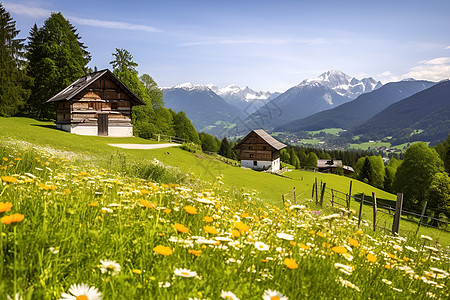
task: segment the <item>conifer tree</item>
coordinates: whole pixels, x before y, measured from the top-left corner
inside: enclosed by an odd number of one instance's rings
[[[29,80],[23,69],[23,60],[24,40],[16,38],[20,31],[15,28],[15,22],[8,13],[0,2],[0,116],[11,116],[16,114],[22,109],[29,94],[29,90],[24,87]]]
[[[232,149],[230,144],[227,138],[225,137],[224,137],[221,142],[219,151],[219,155],[229,158],[232,158]]]
[[[34,83],[31,87],[31,94],[28,101],[28,108],[30,116],[38,118],[55,118],[55,110],[53,106],[43,103],[47,100],[65,88],[79,78],[85,75],[87,69],[86,65],[90,60],[90,55],[73,25],[68,22],[61,13],[53,13],[44,23],[43,27],[38,29],[36,25],[31,29],[27,48],[28,52],[26,56],[28,60],[27,71],[28,75],[33,78]]]

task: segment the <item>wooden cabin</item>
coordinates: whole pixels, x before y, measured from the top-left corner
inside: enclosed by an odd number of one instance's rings
[[[342,160],[328,159],[318,159],[317,164],[318,172],[327,173],[336,173],[337,168],[342,167],[343,170],[345,175],[353,173],[354,171],[352,167],[343,165]]]
[[[132,114],[132,107],[135,105],[145,105],[145,103],[132,92],[109,70],[105,69],[97,72],[91,73],[79,79],[53,97],[46,101],[46,103],[55,103],[57,112],[56,123],[57,128],[73,133],[83,135],[98,135],[103,136],[126,137],[134,136],[131,122]]]
[[[286,147],[286,145],[280,142],[275,139],[262,129],[258,129],[251,132],[236,145],[232,150],[239,149],[240,151],[241,163],[241,167],[250,168],[256,170],[267,170],[273,172],[280,170],[280,150]]]

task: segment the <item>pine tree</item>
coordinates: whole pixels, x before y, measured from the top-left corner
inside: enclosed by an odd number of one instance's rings
[[[42,28],[38,29],[36,25],[31,29],[29,38],[27,58],[29,62],[27,66],[28,75],[33,78],[34,83],[31,87],[32,91],[28,103],[28,108],[30,116],[40,118],[55,118],[55,110],[53,106],[44,104],[47,100],[65,88],[80,77],[84,76],[87,70],[86,66],[91,58],[86,46],[80,41],[81,37],[77,33],[75,27],[68,22],[61,13],[53,13],[45,22]]]
[[[220,148],[218,154],[224,157],[231,158],[232,158],[232,149],[230,144],[226,137],[224,137],[221,142],[220,144]]]
[[[26,99],[29,95],[29,91],[24,87],[29,80],[22,68],[23,66],[23,61],[24,39],[18,39],[16,38],[20,31],[15,29],[15,23],[8,12],[4,8],[0,2],[0,116],[11,116],[17,114],[25,104]]]
[[[370,161],[369,157],[366,156],[364,159],[364,163],[359,174],[358,180],[365,182],[371,185],[373,185],[374,179],[374,171]]]

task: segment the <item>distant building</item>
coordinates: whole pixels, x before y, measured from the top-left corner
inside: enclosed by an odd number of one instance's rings
[[[131,125],[132,109],[133,105],[145,105],[145,103],[140,99],[130,90],[109,70],[105,69],[100,71],[88,74],[73,83],[53,97],[45,102],[50,103],[55,102],[57,111],[56,124],[57,128],[73,133],[83,135],[93,135],[123,137],[133,136],[132,123]]]
[[[345,175],[346,174],[354,173],[354,171],[352,167],[343,165],[342,160],[328,159],[318,159],[317,164],[318,172],[327,173],[336,173],[336,169],[340,167],[342,167]]]
[[[267,170],[273,172],[280,170],[280,150],[288,146],[280,142],[275,139],[262,129],[252,131],[235,146],[233,150],[240,149],[241,167],[250,168],[256,170]]]

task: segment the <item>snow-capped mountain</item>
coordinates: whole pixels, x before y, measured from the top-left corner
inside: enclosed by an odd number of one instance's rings
[[[330,109],[350,101],[362,94],[370,92],[381,87],[381,82],[377,82],[372,78],[357,79],[342,72],[333,70],[324,73],[315,78],[303,80],[301,83],[289,89],[260,108],[249,117],[246,122],[255,127],[261,127],[265,129],[270,129],[293,120],[300,119],[324,110]]]
[[[340,71],[336,70],[332,70],[319,75],[317,78],[307,79],[301,82],[297,87],[300,87],[313,84],[315,83],[319,83],[335,91],[339,95],[353,99],[364,93],[368,93],[381,87],[382,83],[371,78],[365,78],[360,80],[354,77],[352,77]]]
[[[275,97],[281,93],[272,93],[268,91],[255,91],[248,87],[242,88],[234,84],[228,85],[224,87],[220,88],[216,85],[210,84],[208,87],[230,104],[238,108],[248,114],[252,113],[262,106]]]

